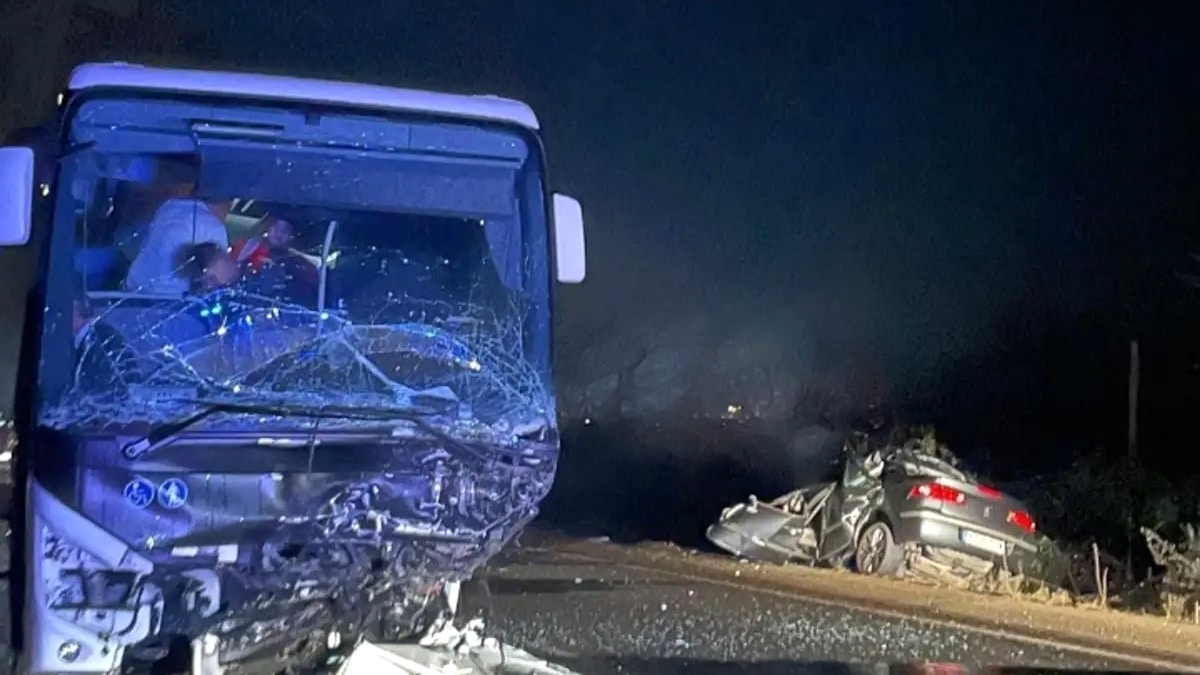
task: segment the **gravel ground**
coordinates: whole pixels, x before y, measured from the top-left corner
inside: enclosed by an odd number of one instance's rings
[[[719,662],[727,672],[731,664],[754,665],[756,671],[772,662],[780,666],[835,662],[955,662],[973,666],[988,665],[1082,669],[1138,669],[1132,664],[1114,662],[1079,652],[913,618],[895,618],[865,611],[685,579],[676,576],[571,557],[545,549],[522,549],[471,584],[464,596],[464,615],[483,613],[504,640],[567,665],[586,665],[587,672],[639,672],[676,669],[707,670]]]

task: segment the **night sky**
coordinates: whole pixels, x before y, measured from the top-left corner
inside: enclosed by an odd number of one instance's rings
[[[1194,194],[1195,141],[1182,135],[1195,120],[1196,69],[1187,67],[1186,16],[1166,3],[1116,10],[1096,2],[1072,11],[1067,3],[709,2],[668,3],[412,2],[316,3],[300,13],[286,3],[205,3],[182,27],[186,51],[201,58],[294,71],[333,74],[415,86],[504,93],[530,101],[544,118],[557,188],[576,193],[587,205],[596,253],[593,292],[630,279],[627,268],[675,277],[688,295],[711,302],[756,302],[757,310],[827,326],[834,334],[879,343],[886,349],[957,352],[991,337],[992,322],[1013,308],[1032,301],[1077,311],[1110,301],[1115,252],[1159,253],[1196,214],[1180,202]]]
[[[935,371],[939,382],[956,382],[948,367],[978,368],[1015,336],[1035,342],[1050,326],[1090,320],[1097,342],[1120,344],[1154,317],[1129,310],[1150,293],[1162,307],[1187,295],[1160,282],[1188,265],[1186,253],[1197,216],[1197,69],[1189,39],[1196,34],[1198,11],[1173,2],[838,2],[705,0],[647,3],[493,0],[485,2],[372,1],[248,2],[163,2],[175,33],[171,61],[359,79],[397,85],[514,96],[532,104],[543,119],[554,187],[581,198],[589,224],[590,280],[562,294],[564,321],[585,322],[614,306],[630,321],[682,306],[788,340],[824,342],[883,366],[896,391],[914,390]],[[1190,310],[1155,309],[1176,316]]]
[[[1156,244],[1165,219],[1185,220],[1177,201],[1189,192],[1194,148],[1181,135],[1195,119],[1196,68],[1188,68],[1185,17],[1165,3],[1118,11],[1090,2],[1085,12],[1065,9],[1068,3],[710,2],[639,3],[409,2],[314,3],[304,12],[286,3],[210,2],[191,12],[182,31],[186,52],[201,58],[293,71],[333,74],[415,86],[504,93],[530,101],[544,118],[557,187],[579,194],[589,208],[598,252],[596,278],[620,273],[624,257],[657,253],[678,273],[737,295],[749,292],[815,320],[814,310],[869,333],[880,319],[897,321],[896,308],[920,309],[932,331],[967,338],[965,327],[1051,288],[1052,303],[1073,307],[1106,300],[1094,280],[1112,232],[1141,247]],[[859,313],[819,307],[824,304],[856,304]]]

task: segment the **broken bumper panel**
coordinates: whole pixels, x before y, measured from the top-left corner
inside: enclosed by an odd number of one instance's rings
[[[752,498],[749,502],[734,505],[723,510],[718,521],[709,527],[706,532],[707,539],[716,546],[736,556],[763,562],[781,564],[795,560],[809,560],[815,552],[815,542],[802,520],[794,514],[770,504],[764,503]]]
[[[157,632],[163,609],[161,592],[146,581],[153,570],[152,562],[63,503],[31,479],[28,492],[30,553],[33,558],[26,593],[27,671],[33,675],[44,673],[113,673],[120,667],[125,649]]]
[[[706,532],[706,536],[711,543],[737,557],[770,563],[783,564],[793,559],[795,554],[741,528],[733,523],[724,522],[711,525]]]

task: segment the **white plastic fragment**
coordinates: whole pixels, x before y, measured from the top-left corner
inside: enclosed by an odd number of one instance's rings
[[[417,644],[377,644],[365,642],[358,646],[338,671],[338,675],[496,675],[517,672],[529,675],[580,675],[573,671],[546,661],[515,647],[503,644],[494,636],[486,636],[483,620],[476,617],[459,629],[448,619],[435,624]]]

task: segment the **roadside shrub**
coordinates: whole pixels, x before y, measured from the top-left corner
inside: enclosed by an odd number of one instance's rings
[[[1187,618],[1200,624],[1200,529],[1190,523],[1179,526],[1180,536],[1173,541],[1166,538],[1153,529],[1143,527],[1142,532],[1148,548],[1156,563],[1165,570],[1159,585],[1160,598],[1163,611],[1170,618]]]

